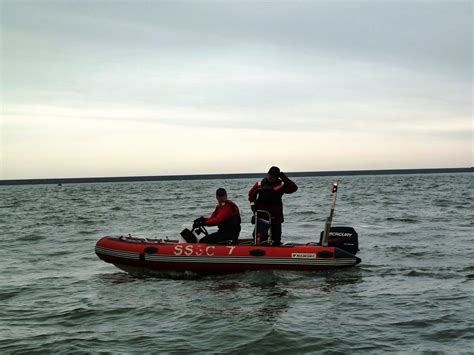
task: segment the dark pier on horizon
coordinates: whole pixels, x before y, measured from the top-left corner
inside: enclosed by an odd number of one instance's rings
[[[20,179],[0,180],[0,185],[19,185],[44,184],[90,183],[130,182],[163,181],[186,180],[232,179],[257,178],[264,176],[264,172],[260,173],[238,173],[216,174],[177,175],[143,176],[102,177],[66,178]],[[466,167],[462,168],[439,168],[417,169],[398,169],[376,170],[356,170],[334,171],[289,172],[286,174],[291,177],[305,177],[336,176],[379,175],[423,174],[448,173],[465,173],[474,172],[474,167]]]

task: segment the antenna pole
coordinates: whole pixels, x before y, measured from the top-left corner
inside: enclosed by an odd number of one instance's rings
[[[337,192],[339,181],[337,181],[333,183],[332,188],[332,201],[330,214],[326,219],[325,223],[325,227],[323,237],[321,243],[322,246],[328,246],[328,242],[332,221],[334,214],[336,203]]]

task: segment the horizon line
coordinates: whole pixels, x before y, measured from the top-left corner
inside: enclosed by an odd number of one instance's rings
[[[96,183],[119,182],[162,181],[185,180],[206,180],[229,179],[240,179],[265,176],[265,172],[255,173],[234,173],[212,174],[163,175],[147,176],[87,177],[57,178],[8,179],[0,180],[0,185],[23,185],[46,184],[81,183]],[[332,176],[383,175],[420,174],[451,173],[457,173],[474,172],[474,167],[460,167],[456,168],[427,168],[395,169],[377,169],[329,171],[314,171],[292,172],[285,173],[291,177]]]

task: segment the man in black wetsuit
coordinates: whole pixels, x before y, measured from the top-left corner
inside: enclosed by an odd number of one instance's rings
[[[271,226],[273,245],[280,245],[282,231],[281,224],[284,222],[282,196],[285,194],[290,194],[298,190],[297,185],[291,180],[277,167],[274,166],[269,169],[267,176],[263,180],[259,181],[253,186],[249,192],[249,200],[251,204],[252,211],[260,210],[264,210],[269,212],[271,216]]]

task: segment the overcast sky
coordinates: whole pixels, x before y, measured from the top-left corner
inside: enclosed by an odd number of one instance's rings
[[[22,178],[253,172],[265,171],[274,163],[286,171],[302,171],[473,166],[472,74],[472,1],[89,1],[1,0],[1,179]]]

